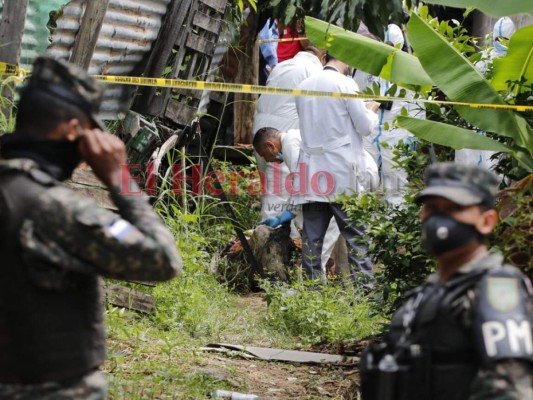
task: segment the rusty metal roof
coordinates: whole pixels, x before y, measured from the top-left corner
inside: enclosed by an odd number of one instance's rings
[[[159,33],[163,17],[171,0],[110,0],[96,47],[89,69],[89,74],[116,75],[130,75],[150,50]],[[52,38],[52,44],[46,53],[56,58],[69,59],[83,15],[83,0],[74,0],[65,6],[62,17],[57,21],[57,29]],[[103,119],[113,120],[117,119],[117,114],[125,109],[129,105],[127,101],[128,94],[123,91],[133,89],[114,85],[106,89],[100,115]]]

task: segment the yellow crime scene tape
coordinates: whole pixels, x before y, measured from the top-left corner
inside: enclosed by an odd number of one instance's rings
[[[300,41],[307,40],[307,37],[294,37],[296,38],[292,38],[272,39],[261,39],[257,40],[258,45],[259,44],[272,43],[287,42]]]
[[[356,99],[370,101],[403,101],[435,104],[439,105],[460,106],[474,108],[479,108],[505,110],[512,110],[520,112],[529,112],[533,111],[533,106],[521,105],[495,104],[473,103],[435,100],[427,99],[408,99],[400,97],[370,95],[358,93],[347,93],[278,88],[257,85],[224,83],[158,78],[119,76],[93,75],[94,79],[113,84],[117,84],[137,86],[147,86],[163,88],[210,91],[233,93],[280,95],[331,98],[339,98]],[[10,64],[0,63],[0,75],[12,75],[14,74],[28,76],[31,72]]]
[[[0,62],[0,76],[15,76],[24,77],[29,75],[30,71],[23,69],[16,65]]]

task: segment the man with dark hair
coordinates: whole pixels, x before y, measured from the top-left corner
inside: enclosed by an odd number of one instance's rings
[[[303,204],[302,262],[303,268],[310,279],[326,280],[320,264],[320,257],[326,232],[330,219],[334,217],[347,244],[352,279],[356,280],[359,272],[369,277],[372,272],[372,263],[366,256],[365,248],[356,244],[353,238],[364,235],[362,227],[349,224],[346,215],[337,199],[338,195],[370,191],[370,184],[366,175],[366,162],[363,148],[362,137],[370,134],[377,122],[377,103],[367,103],[354,99],[310,97],[298,97],[296,101],[302,142],[299,163],[306,166],[305,181],[306,185],[298,196],[292,196],[296,204]],[[323,70],[311,76],[302,82],[298,88],[304,90],[344,93],[357,93],[358,87],[354,80],[346,76],[350,70],[349,66],[327,53],[327,63]]]
[[[279,63],[272,71],[267,81],[267,87],[286,88],[296,88],[303,80],[322,69],[324,62],[325,51],[320,50],[310,44],[305,51],[301,51],[292,58]],[[257,112],[254,120],[253,133],[264,127],[272,127],[284,132],[294,129],[298,129],[299,122],[295,102],[295,96],[281,96],[262,94],[257,101]],[[290,196],[283,184],[278,186],[277,181],[285,182],[290,172],[284,163],[276,164],[268,163],[255,152],[258,170],[264,175],[264,185],[261,197],[261,219],[265,220],[269,217],[273,217],[279,214],[281,209],[285,209]],[[299,234],[293,223],[291,234],[292,239],[298,238]]]
[[[83,71],[70,64],[41,56],[35,62],[32,74],[21,94],[15,132],[0,137],[0,253],[1,258],[0,281],[5,285],[0,292],[0,399],[106,399],[106,382],[98,368],[105,362],[105,335],[102,316],[99,275],[118,279],[167,280],[179,273],[182,264],[174,239],[143,196],[126,196],[121,193],[122,181],[132,181],[122,167],[126,162],[125,146],[118,138],[104,131],[104,127],[95,115],[100,103],[101,92],[94,80]],[[119,213],[99,208],[93,201],[74,192],[62,183],[82,160],[86,161],[109,190]]]
[[[281,140],[280,136],[281,132],[277,129],[270,127],[265,127],[260,129],[255,133],[253,141],[253,146],[255,151],[268,162],[283,162],[283,157],[280,156],[281,152],[274,143],[280,142],[280,148],[281,146]],[[289,170],[291,169],[289,166]]]
[[[424,248],[437,259],[437,272],[429,276],[426,282],[411,292],[406,302],[393,316],[389,332],[384,343],[370,347],[362,356],[361,371],[364,400],[384,399],[397,400],[469,400],[508,399],[533,400],[531,380],[533,353],[532,327],[533,311],[531,282],[517,268],[504,264],[502,256],[488,251],[485,240],[497,223],[498,216],[493,204],[498,190],[498,180],[490,171],[477,167],[451,163],[430,165],[425,174],[426,187],[415,200],[421,204],[422,242]]]

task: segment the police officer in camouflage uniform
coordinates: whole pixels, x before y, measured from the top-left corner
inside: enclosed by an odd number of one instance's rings
[[[530,281],[515,267],[503,264],[501,255],[488,251],[483,238],[493,230],[498,218],[493,206],[498,182],[492,172],[476,167],[450,163],[441,163],[429,167],[425,177],[426,187],[415,200],[423,205],[421,211],[423,247],[437,258],[437,272],[430,276],[424,284],[411,292],[406,302],[393,316],[389,332],[383,343],[371,346],[364,352],[361,362],[363,400],[468,400],[506,399],[533,400],[531,377],[533,356],[532,325],[533,312]]]
[[[100,102],[101,93],[94,80],[83,71],[67,63],[41,56],[34,64],[33,73],[22,92],[18,108],[15,133],[1,136],[0,146],[0,282],[0,399],[105,399],[107,383],[98,368],[105,360],[105,338],[99,279],[99,275],[117,279],[168,280],[180,271],[182,263],[173,237],[151,208],[144,195],[121,195],[121,184],[132,180],[120,166],[126,163],[125,147],[119,139],[106,132],[95,115]],[[72,191],[62,181],[68,178],[82,159],[92,167],[96,176],[107,186],[119,213],[100,208],[92,201]]]

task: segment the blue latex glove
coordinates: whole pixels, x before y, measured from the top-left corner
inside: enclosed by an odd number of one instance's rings
[[[280,223],[283,224],[289,222],[297,216],[289,210],[286,210],[282,212],[279,218],[280,219]]]
[[[271,216],[260,222],[259,221],[259,225],[266,225],[272,228],[274,228],[280,225],[281,223],[280,218],[278,217]]]
[[[296,217],[296,215],[290,211],[286,210],[279,214],[281,215],[276,217],[272,216],[267,218],[259,223],[259,225],[266,225],[272,228],[275,228],[282,224],[289,222]]]

